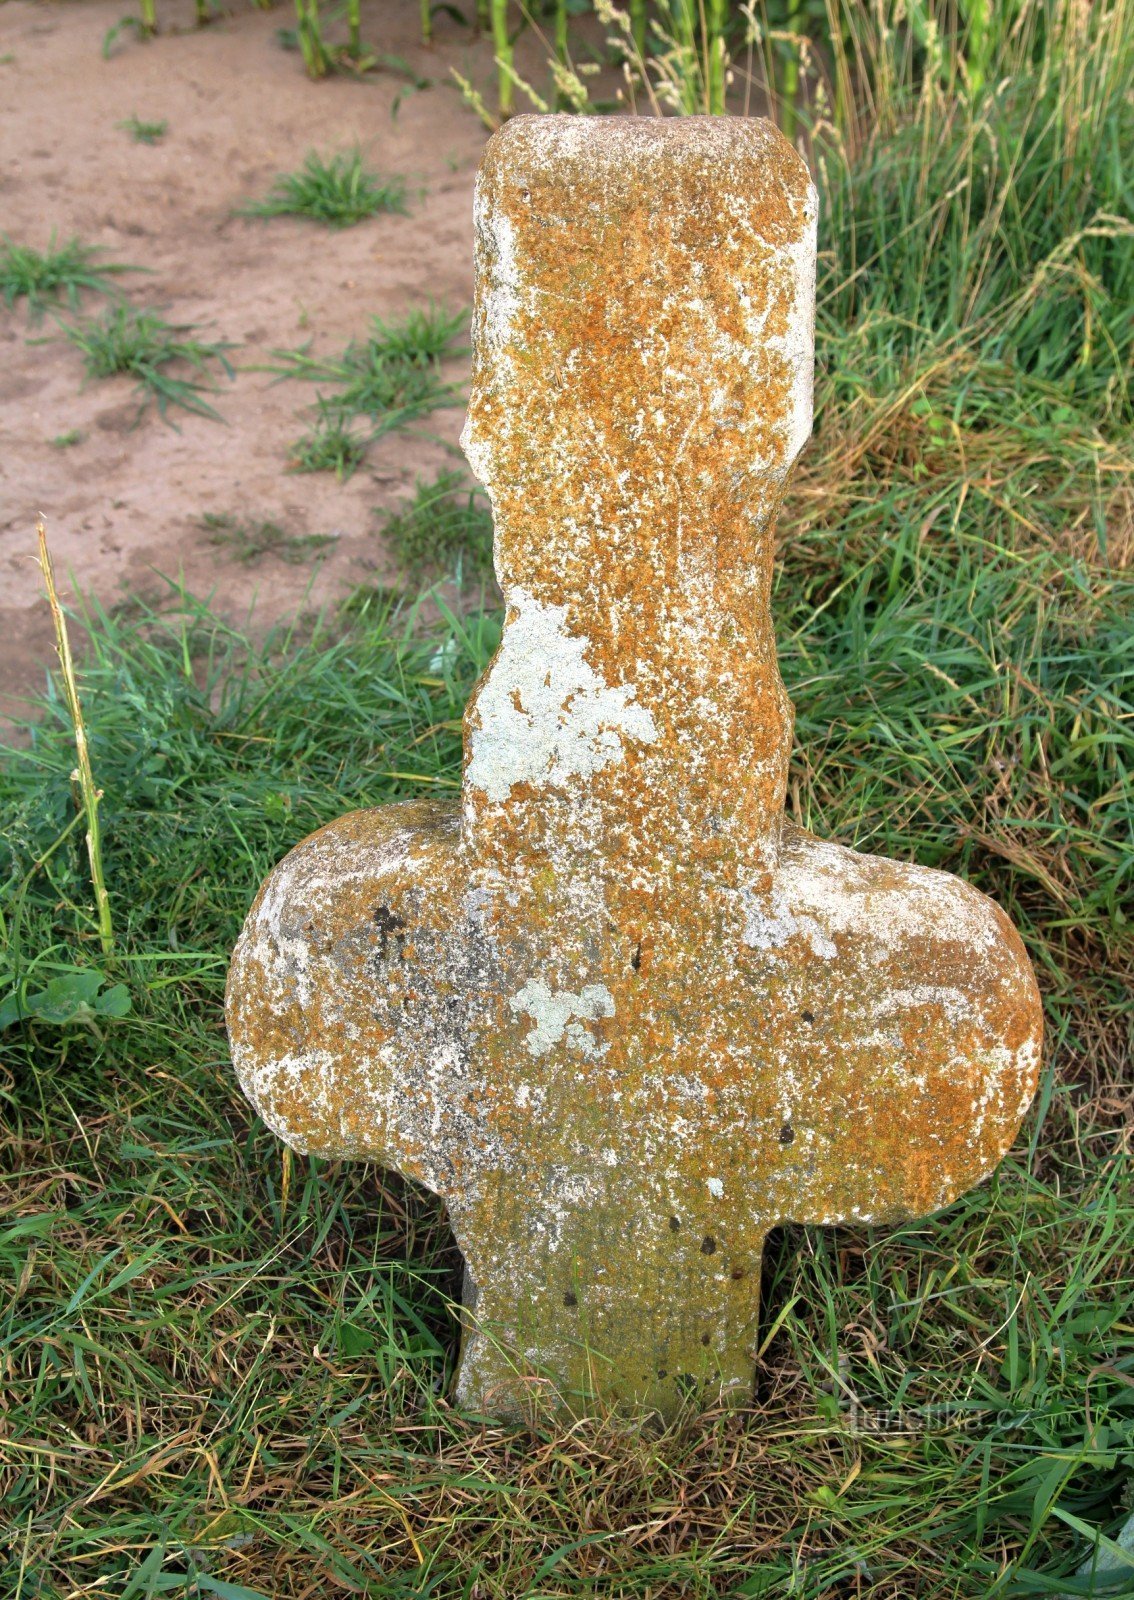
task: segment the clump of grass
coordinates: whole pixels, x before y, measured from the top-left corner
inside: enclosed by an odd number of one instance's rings
[[[309,344],[297,349],[274,351],[277,374],[331,386],[318,396],[316,425],[293,446],[292,459],[297,471],[332,470],[345,479],[358,467],[372,441],[442,406],[460,403],[457,389],[441,376],[442,361],[463,353],[458,337],[466,321],[463,313],[451,314],[432,304],[393,322],[374,317],[368,338],[350,343],[339,359],[312,357]],[[350,425],[355,418],[367,418],[367,432],[357,433]]]
[[[291,448],[289,464],[290,470],[303,473],[330,471],[341,481],[350,478],[366,456],[371,437],[355,430],[343,416],[333,411],[319,418],[314,427],[297,439]]]
[[[487,575],[492,567],[493,531],[492,515],[483,491],[459,471],[443,470],[430,482],[418,479],[413,497],[404,506],[385,516],[380,530],[396,557],[412,573],[419,576],[427,569],[441,567],[456,568],[458,574]]]
[[[466,353],[458,337],[467,321],[464,313],[452,314],[432,304],[428,308],[414,310],[397,322],[374,317],[368,338],[351,341],[341,357],[328,359],[311,356],[309,346],[273,352],[278,364],[272,369],[281,375],[333,386],[319,401],[323,416],[366,417],[373,421],[375,437],[443,405],[459,403],[457,389],[441,377],[441,362]]]
[[[400,176],[381,177],[366,167],[358,149],[325,159],[314,151],[308,154],[300,171],[278,177],[264,200],[248,202],[239,208],[241,214],[256,217],[273,217],[287,215],[307,217],[333,227],[349,227],[382,212],[405,213],[405,182]]]
[[[253,565],[265,557],[273,557],[293,565],[302,564],[335,544],[337,536],[315,534],[293,535],[271,520],[245,521],[227,513],[207,513],[202,516],[200,526],[208,533],[210,544],[224,549],[242,564]]]
[[[214,365],[230,378],[235,376],[226,352],[234,346],[228,341],[206,342],[190,337],[195,325],[173,325],[156,312],[119,305],[101,318],[65,328],[66,337],[82,352],[88,375],[99,379],[121,374],[135,377],[141,397],[140,412],[151,399],[163,417],[171,406],[221,421],[219,413],[204,397],[207,389],[216,387],[211,369]],[[179,367],[200,377],[178,376]]]
[[[87,291],[108,295],[115,293],[114,275],[145,269],[98,259],[104,254],[99,247],[86,245],[75,236],[64,245],[57,245],[53,234],[48,249],[41,251],[15,243],[0,235],[0,297],[10,310],[20,298],[26,299],[29,316],[39,319],[49,304],[65,301],[72,309],[78,306],[80,292]]]
[[[1003,417],[998,405],[982,405],[989,385],[1003,389],[1014,416],[1057,426],[1075,413],[1128,424],[1134,415],[1129,377],[1134,361],[1134,225],[1119,151],[1134,137],[1134,49],[1115,34],[1129,31],[1129,9],[1121,3],[1043,17],[1042,8],[1030,8],[1004,39],[1000,57],[982,61],[980,93],[968,93],[940,67],[919,81],[913,61],[892,39],[876,39],[860,13],[847,9],[847,49],[872,61],[883,100],[876,114],[848,108],[839,127],[820,126],[816,154],[824,180],[827,283],[820,291],[821,316],[836,338],[855,334],[877,365],[873,386],[894,387],[904,366],[905,381],[981,356],[967,383],[986,423]]]
[[[129,133],[133,142],[152,146],[160,142],[168,131],[168,124],[167,120],[147,121],[139,119],[135,114],[117,125]]]
[[[50,441],[53,448],[61,450],[73,447],[81,443],[85,436],[82,430],[73,428],[53,437]]]

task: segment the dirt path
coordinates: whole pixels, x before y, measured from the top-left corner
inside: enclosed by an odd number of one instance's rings
[[[110,61],[99,54],[104,33],[129,7],[129,0],[91,0],[65,5],[13,0],[0,8],[0,233],[37,248],[75,235],[151,272],[123,280],[133,302],[161,309],[171,321],[202,324],[201,338],[236,340],[237,377],[215,396],[226,425],[177,412],[177,432],[150,410],[139,424],[131,381],[84,381],[80,353],[64,342],[28,343],[28,336],[55,332],[50,320],[29,329],[25,307],[0,312],[0,714],[42,683],[51,643],[34,554],[34,514],[47,517],[57,567],[109,607],[131,592],[159,593],[158,572],[177,577],[236,617],[254,604],[260,621],[392,575],[373,509],[394,505],[421,475],[450,462],[463,415],[457,407],[379,442],[353,479],[287,473],[287,448],[305,428],[314,388],[253,370],[272,350],[312,339],[315,352],[335,354],[376,314],[397,315],[432,298],[455,309],[469,305],[472,273],[471,191],[486,132],[446,81],[451,64],[484,83],[491,71],[491,49],[439,12],[434,50],[416,42],[416,4],[364,5],[364,36],[434,80],[433,88],[406,93],[406,82],[388,74],[311,83],[274,36],[293,14],[243,6],[203,31],[192,29],[192,7],[158,3],[163,35],[145,45],[126,32]],[[290,218],[263,222],[231,217],[238,202],[263,195],[276,173],[295,169],[311,147],[329,154],[357,143],[377,169],[405,175],[410,214],[381,216],[339,233]],[[336,534],[336,544],[315,571],[268,556],[249,568],[214,546],[200,524],[205,513],[278,522],[290,534]],[[170,124],[162,143],[136,144],[117,124],[131,114]],[[50,442],[76,429],[82,441],[65,448]],[[464,385],[464,362],[450,374]]]

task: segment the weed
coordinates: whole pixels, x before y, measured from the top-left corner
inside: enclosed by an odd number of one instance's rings
[[[320,419],[325,425],[337,418],[344,424],[354,417],[367,417],[372,424],[371,441],[439,407],[456,404],[460,399],[453,385],[441,378],[441,361],[464,353],[458,338],[467,321],[464,313],[451,314],[433,305],[412,312],[398,322],[374,318],[368,339],[351,343],[337,360],[312,357],[308,346],[273,352],[277,363],[272,369],[281,375],[331,386],[331,392],[319,398]]]
[[[492,570],[493,517],[482,489],[469,484],[466,474],[444,469],[431,483],[418,479],[412,500],[397,510],[385,515],[380,531],[399,561],[411,572],[419,576],[428,568],[455,567],[459,577],[466,572],[483,577]]]
[[[140,120],[135,114],[129,118],[119,123],[118,127],[128,132],[134,142],[153,146],[160,142],[168,130],[167,120],[153,121]]]
[[[207,343],[186,336],[192,333],[194,325],[172,325],[155,312],[120,306],[111,310],[102,319],[64,328],[66,336],[83,354],[88,375],[100,379],[123,373],[135,377],[142,401],[140,412],[152,398],[163,418],[171,405],[221,421],[219,414],[203,397],[207,388],[216,388],[208,368],[215,363],[230,379],[234,374],[226,352],[234,346],[227,341]],[[170,371],[180,367],[211,380],[207,383]]]
[[[156,0],[140,0],[139,15],[128,15],[120,19],[118,23],[111,26],[105,33],[102,44],[102,56],[108,60],[119,35],[126,31],[132,31],[139,40],[144,42],[153,38],[157,34]]]
[[[366,168],[360,152],[355,150],[325,159],[315,152],[308,154],[300,171],[278,177],[265,200],[249,202],[239,208],[241,215],[263,218],[290,215],[307,217],[333,227],[348,227],[381,212],[405,213],[405,183],[400,176],[381,178]]]
[[[314,427],[298,439],[291,448],[289,465],[291,470],[302,473],[332,471],[341,482],[349,478],[365,458],[370,439],[368,435],[358,434],[343,417],[332,410],[320,416]]]
[[[118,983],[106,989],[107,975],[95,968],[64,968],[48,981],[42,990],[33,993],[25,984],[8,994],[0,1004],[0,1032],[18,1022],[31,1020],[58,1028],[64,1028],[80,1023],[90,1026],[100,1019],[120,1019],[130,1013],[131,999],[127,986]]]
[[[10,310],[19,298],[26,298],[30,317],[38,319],[49,304],[63,300],[74,309],[78,306],[81,290],[110,295],[116,293],[113,275],[145,269],[98,259],[104,253],[97,247],[85,245],[76,236],[64,245],[57,245],[53,234],[48,248],[42,252],[15,244],[0,235],[0,297]]]
[[[243,564],[251,565],[266,557],[272,557],[293,565],[299,565],[318,555],[336,543],[336,536],[315,534],[293,535],[272,521],[246,522],[229,514],[206,513],[202,516],[200,525],[209,534],[212,545],[226,549],[230,555]]]
[[[401,589],[395,584],[369,583],[355,586],[339,604],[337,614],[351,626],[363,622],[368,626],[381,624],[404,605],[405,597]]]
[[[362,54],[360,0],[344,0],[347,15],[348,27],[348,41],[346,52],[349,59],[356,63],[360,62]]]
[[[511,115],[513,109],[515,74],[513,67],[513,38],[508,24],[507,0],[490,0],[490,15],[493,41],[498,74],[497,87],[497,108],[501,121]]]
[[[50,442],[53,448],[62,450],[73,447],[81,443],[85,436],[82,430],[74,428],[53,437]]]
[[[302,54],[308,76],[317,81],[333,69],[334,58],[324,39],[320,17],[319,0],[295,0],[297,23],[295,34],[297,45]]]

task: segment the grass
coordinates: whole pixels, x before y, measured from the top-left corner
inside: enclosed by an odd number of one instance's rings
[[[1134,1461],[1134,1204],[1129,1145],[1134,926],[1134,761],[1130,241],[1122,226],[1132,58],[1125,10],[1105,5],[1068,16],[1084,37],[1028,33],[1028,12],[978,90],[923,79],[899,28],[871,62],[870,102],[832,116],[815,150],[822,222],[816,432],[784,504],[773,607],[783,674],[798,711],[789,808],[820,834],[962,873],[997,898],[1022,931],[1043,988],[1049,1039],[1040,1094],[1014,1151],[988,1185],[927,1222],[899,1229],[782,1229],[765,1256],[763,1350],[751,1409],[683,1418],[664,1434],[611,1415],[519,1435],[458,1417],[444,1404],[459,1262],[436,1202],[374,1168],[289,1157],[252,1117],[229,1068],[220,1014],[226,956],[256,885],[293,841],[348,808],[459,789],[461,709],[500,637],[495,613],[406,612],[377,592],[344,611],[250,640],[186,595],[167,610],[91,616],[80,684],[117,943],[104,962],[71,779],[76,752],[59,687],[0,767],[0,986],[4,1281],[15,1286],[4,1316],[2,1592],[51,1599],[157,1594],[279,1600],[334,1593],[441,1600],[721,1600],[760,1595],[976,1600],[1090,1592],[1073,1574],[1097,1531],[1114,1537],[1130,1514]],[[376,420],[408,372],[436,373],[446,346],[380,325],[336,364],[292,351],[286,364]],[[430,552],[433,483],[401,513]]]
[[[129,118],[119,123],[119,127],[128,132],[133,142],[152,146],[162,141],[168,130],[167,120],[147,121],[140,119],[134,114]]]
[[[366,167],[358,149],[326,158],[313,151],[308,154],[300,171],[277,177],[268,195],[263,200],[247,202],[239,210],[245,216],[267,218],[287,215],[305,217],[336,228],[349,227],[382,212],[405,213],[405,181],[398,175],[383,178]]]
[[[292,445],[290,463],[291,470],[304,473],[331,470],[341,482],[348,479],[365,459],[370,438],[359,433],[342,416],[332,411],[320,418],[314,426]]]
[[[53,448],[61,450],[71,448],[83,442],[85,435],[81,429],[74,428],[53,436],[50,442]]]
[[[60,246],[53,235],[49,246],[43,251],[15,243],[0,235],[0,297],[8,309],[12,309],[18,300],[26,299],[29,317],[39,319],[48,306],[62,302],[74,309],[78,306],[81,292],[86,291],[107,295],[116,293],[114,275],[144,269],[101,260],[102,249],[82,243],[76,236]]]
[[[88,376],[101,379],[117,375],[134,376],[141,399],[139,414],[152,399],[163,418],[170,407],[178,407],[195,414],[223,420],[204,395],[216,385],[212,369],[216,366],[231,379],[233,371],[226,352],[234,346],[227,342],[204,342],[192,337],[193,325],[172,325],[157,312],[118,305],[99,318],[64,328],[67,339],[82,352]]]
[[[395,512],[385,514],[380,531],[399,562],[412,574],[420,578],[428,569],[455,569],[458,575],[488,576],[492,568],[492,516],[482,489],[469,484],[466,473],[444,469],[430,482],[418,479],[413,497]]]
[[[309,344],[296,349],[274,351],[274,372],[320,385],[315,426],[293,447],[293,463],[298,470],[334,470],[341,478],[349,476],[363,460],[368,446],[377,439],[441,407],[460,403],[459,391],[441,375],[442,363],[466,354],[460,339],[467,319],[464,313],[450,313],[433,304],[393,321],[373,317],[368,338],[352,341],[338,359],[312,356]],[[361,417],[369,424],[365,434],[357,433],[350,424]]]
[[[245,565],[253,565],[268,556],[292,565],[304,564],[336,544],[336,536],[316,534],[293,535],[271,520],[246,521],[227,513],[204,513],[199,524],[209,536],[209,542]]]
[[[1022,927],[1045,986],[1052,1048],[1040,1106],[996,1180],[929,1223],[900,1230],[785,1230],[768,1252],[766,1326],[779,1319],[750,1413],[686,1418],[666,1436],[601,1416],[565,1436],[548,1420],[530,1439],[460,1420],[438,1398],[453,1357],[455,1256],[436,1205],[372,1168],[290,1159],[251,1117],[227,1066],[219,1013],[226,954],[257,881],[288,844],[346,807],[457,790],[462,704],[499,637],[494,616],[414,627],[381,612],[252,645],[196,603],[126,624],[95,616],[82,687],[120,958],[112,970],[99,963],[83,850],[72,821],[70,724],[59,700],[3,767],[7,988],[35,995],[76,964],[130,988],[131,1016],[15,1024],[6,1037],[7,1276],[22,1287],[6,1328],[8,1424],[26,1445],[9,1463],[10,1586],[23,1560],[44,1594],[94,1593],[160,1573],[165,1593],[221,1581],[276,1599],[320,1582],[375,1593],[491,1596],[785,1592],[794,1570],[817,1596],[866,1573],[881,1594],[1035,1592],[1078,1557],[1077,1524],[1114,1529],[1134,1449],[1130,1187],[1120,1161],[1132,938],[1120,915],[1132,864],[1127,623],[1134,582],[1054,548],[990,547],[974,516],[948,538],[909,539],[809,593],[809,574],[830,559],[829,529],[783,569],[776,602],[784,670],[800,715],[791,804],[812,825],[858,844],[958,869],[997,896]],[[833,1392],[835,1370],[864,1411],[942,1407],[920,1433],[858,1433]],[[55,1516],[98,1490],[97,1515]]]
[[[41,516],[37,522],[38,555],[44,587],[52,619],[63,694],[76,749],[77,765],[72,775],[86,826],[85,836],[102,959],[109,962],[114,956],[113,926],[102,860],[99,808],[103,795],[95,786],[89,756],[89,749],[75,673],[68,626],[58,595],[45,524]],[[18,1006],[23,998],[19,993],[14,998]]]

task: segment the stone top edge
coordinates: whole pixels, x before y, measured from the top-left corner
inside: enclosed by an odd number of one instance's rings
[[[708,164],[726,167],[740,163],[777,168],[780,179],[804,190],[812,184],[806,163],[782,133],[768,119],[702,115],[683,117],[557,114],[521,114],[507,121],[486,143],[481,169],[483,174],[498,166],[520,164],[534,174],[546,167],[561,169],[575,158],[592,171],[596,165],[623,168],[627,162],[662,160],[674,165],[690,164],[701,170]]]

